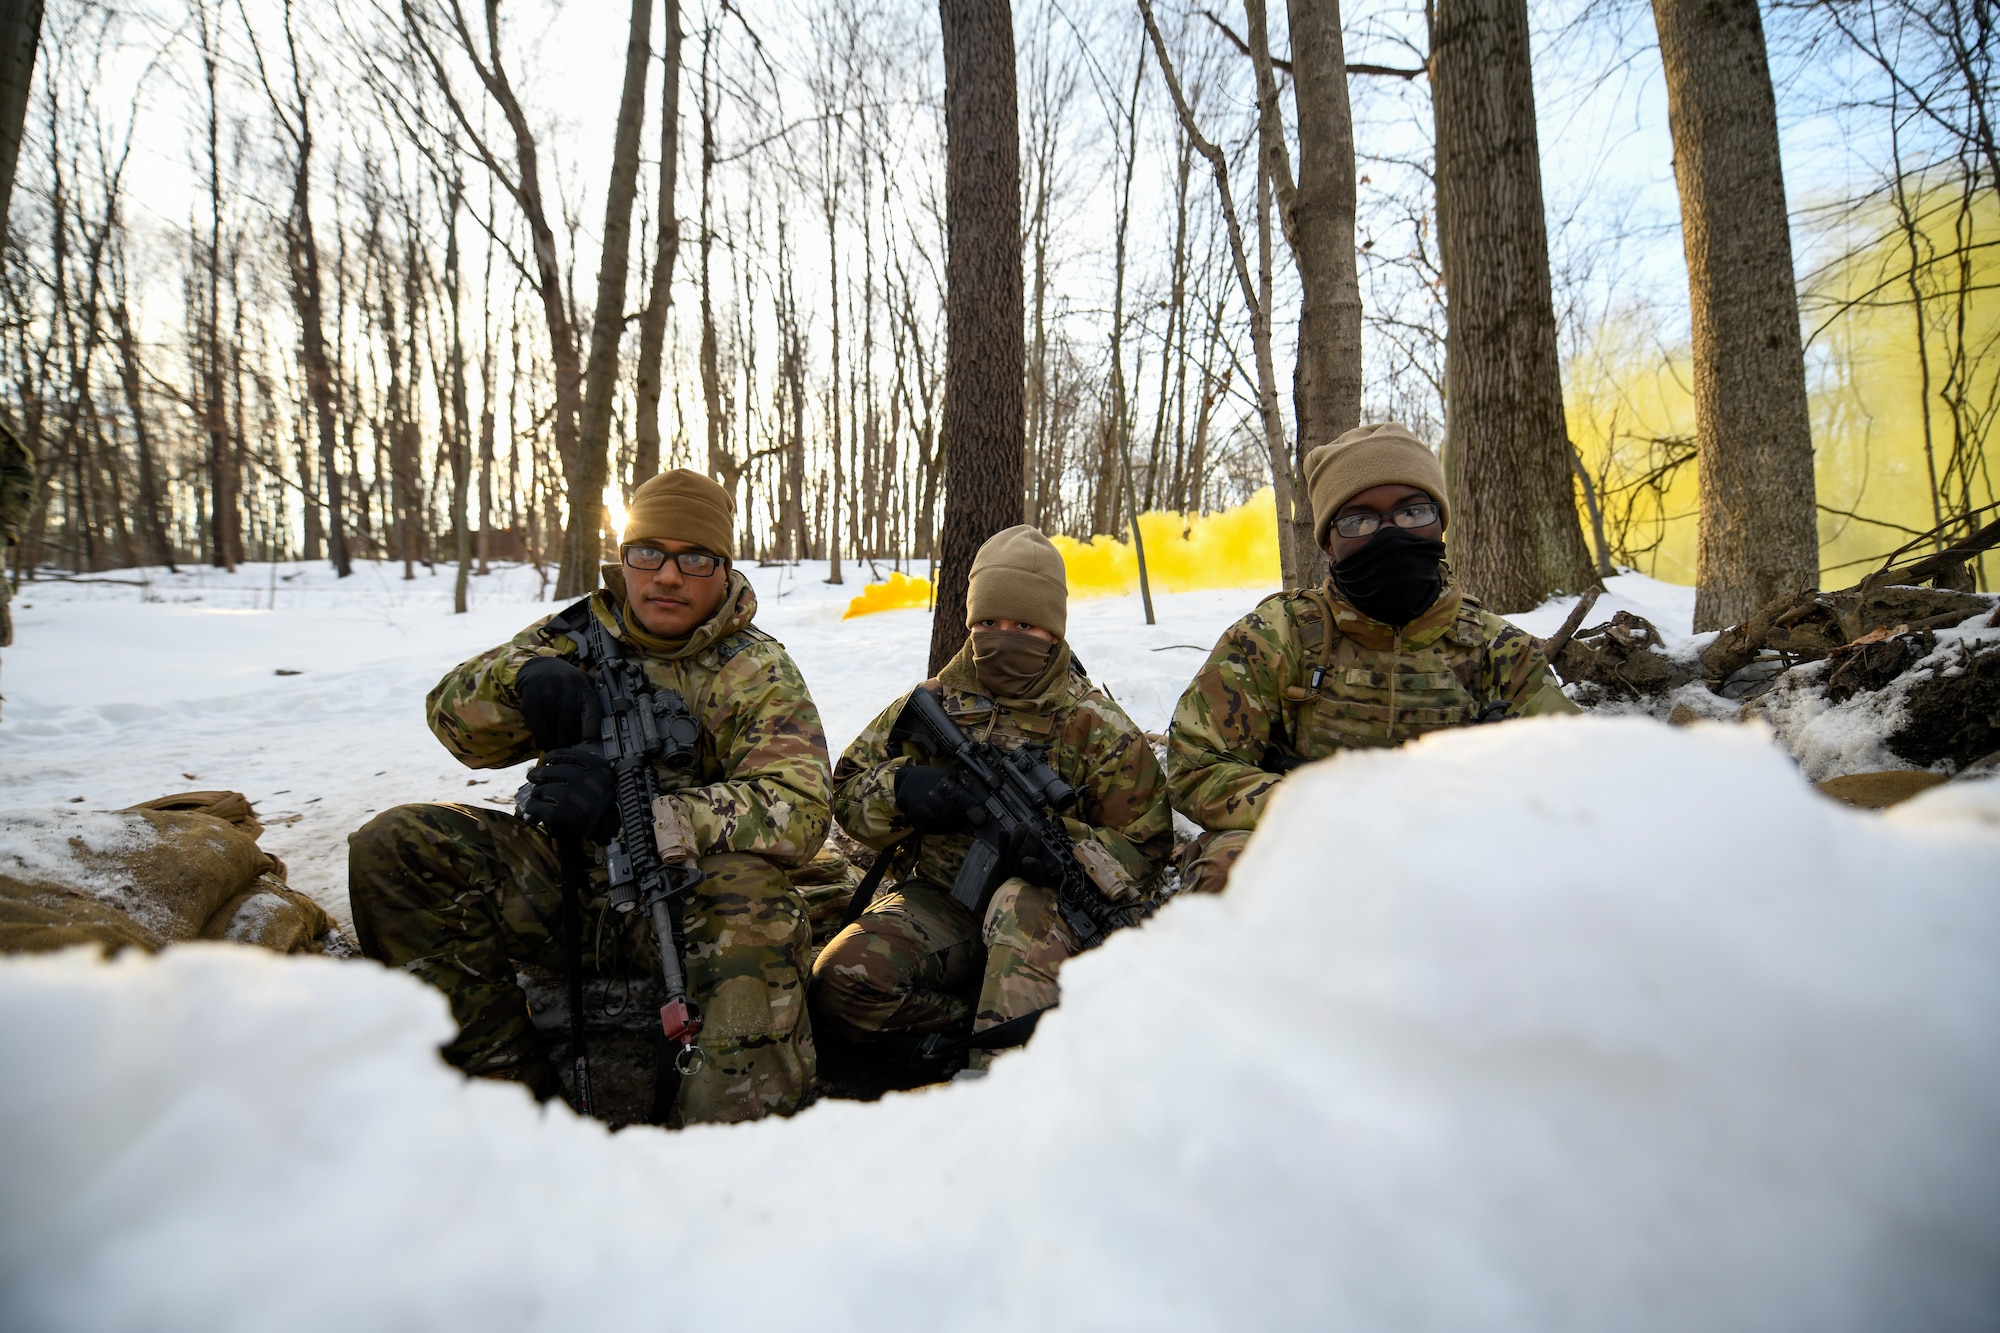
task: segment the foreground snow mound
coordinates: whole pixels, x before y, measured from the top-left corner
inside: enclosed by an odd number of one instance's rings
[[[1558,718],[1435,736],[1399,753],[1350,756],[1297,774],[1222,898],[1183,900],[1065,971],[1066,1005],[988,1079],[871,1104],[823,1104],[786,1123],[612,1135],[510,1087],[464,1083],[432,1054],[449,1027],[442,1002],[411,980],[366,966],[197,946],[102,965],[74,955],[0,966],[9,1078],[0,1081],[0,1326],[45,1329],[651,1328],[1008,1329],[1967,1329],[1992,1327],[2000,1286],[2000,834],[1976,817],[1898,824],[1820,799],[1754,730]]]

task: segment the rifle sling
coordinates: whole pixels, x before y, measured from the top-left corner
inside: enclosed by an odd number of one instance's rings
[[[891,861],[919,842],[921,834],[912,833],[877,854],[875,860],[854,892],[846,909],[842,923],[843,928],[854,923],[871,905]]]
[[[563,835],[557,839],[562,883],[562,920],[568,988],[570,1041],[576,1097],[579,1111],[587,1115],[593,1112],[585,1028],[582,934],[582,901],[587,874],[581,842],[573,836]]]

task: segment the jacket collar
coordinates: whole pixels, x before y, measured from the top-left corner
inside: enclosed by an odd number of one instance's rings
[[[1397,645],[1397,629],[1364,614],[1343,598],[1329,577],[1321,590],[1329,602],[1336,627],[1340,633],[1370,651],[1389,651]],[[1463,594],[1455,585],[1447,584],[1434,604],[1399,632],[1402,649],[1423,649],[1436,642],[1454,624],[1463,601]]]
[[[635,622],[628,624],[621,566],[603,565],[604,584],[593,600],[593,609],[612,636],[633,645],[647,655],[675,661],[697,655],[727,636],[752,625],[757,609],[756,595],[746,576],[732,566],[728,575],[728,585],[714,614],[685,638],[667,640],[651,634]]]

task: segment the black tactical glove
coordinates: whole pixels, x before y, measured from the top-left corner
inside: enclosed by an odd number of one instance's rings
[[[549,754],[526,775],[532,791],[520,805],[524,814],[559,835],[575,836],[597,844],[607,843],[619,830],[616,775],[609,761],[594,752],[578,749],[559,749]]]
[[[521,711],[537,747],[546,752],[598,739],[601,717],[594,686],[589,676],[576,665],[560,657],[540,656],[522,666],[516,678]]]
[[[912,763],[897,770],[894,791],[895,802],[915,831],[928,834],[971,833],[975,829],[969,813],[978,805],[971,793],[946,770]]]

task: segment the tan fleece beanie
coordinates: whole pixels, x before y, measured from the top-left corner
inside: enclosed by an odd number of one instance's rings
[[[1063,559],[1045,535],[1031,525],[1021,524],[996,533],[979,549],[971,565],[967,602],[967,627],[986,619],[1008,619],[1045,628],[1061,639],[1066,631],[1067,584]]]
[[[636,489],[629,505],[622,540],[627,543],[646,539],[686,541],[709,553],[732,559],[735,509],[731,496],[718,483],[689,469],[674,469],[650,478]]]
[[[1329,528],[1340,508],[1362,492],[1382,484],[1402,484],[1423,490],[1439,503],[1446,526],[1450,520],[1446,481],[1439,458],[1403,424],[1388,422],[1360,426],[1309,452],[1304,463],[1317,543],[1324,548]]]

